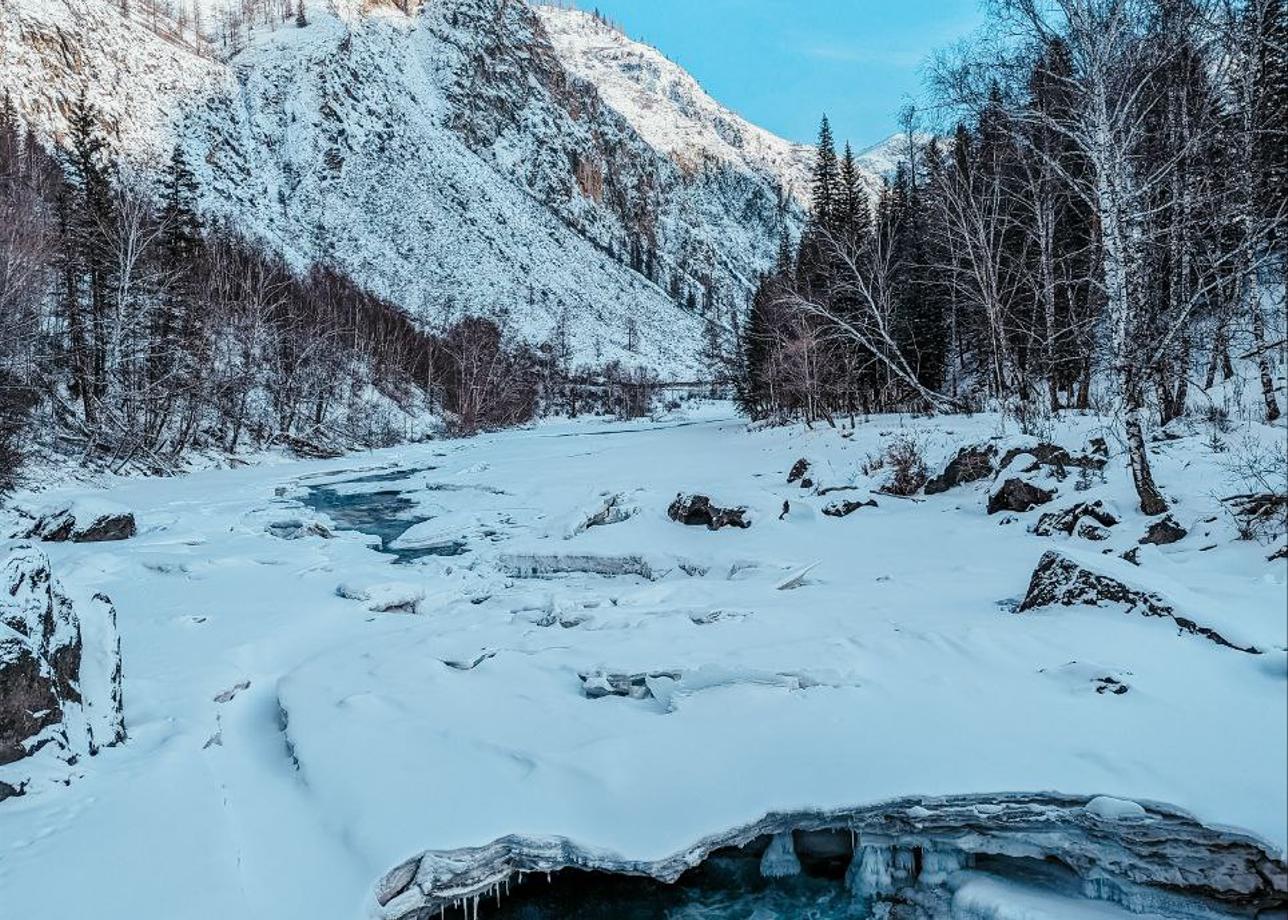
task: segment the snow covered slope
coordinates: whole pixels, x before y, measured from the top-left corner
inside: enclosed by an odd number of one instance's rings
[[[665,57],[658,49],[632,40],[615,28],[584,11],[542,5],[537,9],[556,51],[569,70],[593,84],[605,102],[623,116],[652,146],[672,157],[686,171],[697,172],[707,165],[721,165],[762,177],[786,191],[804,206],[808,204],[813,148],[793,143],[751,124],[709,96],[689,73]]]
[[[62,137],[68,105],[81,90],[101,109],[111,145],[134,167],[147,169],[165,161],[177,139],[198,169],[205,209],[274,245],[299,265],[327,261],[431,323],[465,312],[508,314],[511,327],[533,342],[547,339],[562,319],[576,363],[641,362],[678,377],[699,374],[697,357],[707,319],[726,324],[772,258],[783,233],[798,231],[804,212],[783,186],[798,192],[803,151],[731,117],[714,123],[743,144],[726,141],[723,155],[693,128],[683,106],[669,107],[647,124],[617,99],[616,87],[581,78],[583,53],[570,73],[564,27],[556,49],[546,31],[563,20],[507,0],[433,0],[409,15],[390,4],[308,2],[309,26],[259,27],[228,57],[197,54],[190,38],[151,29],[108,0],[8,0],[0,9],[0,89],[10,90],[20,112],[47,137]],[[713,111],[719,109],[687,78],[691,98]],[[681,306],[708,303],[703,317]]]

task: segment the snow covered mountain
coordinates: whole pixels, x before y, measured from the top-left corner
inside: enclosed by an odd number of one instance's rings
[[[124,14],[111,0],[7,0],[0,10],[0,89],[9,90],[19,111],[42,135],[61,138],[70,101],[81,91],[100,109],[111,146],[131,169],[145,171],[165,161],[179,142],[198,171],[203,209],[276,247],[297,265],[330,262],[430,324],[464,313],[504,314],[510,327],[532,342],[565,336],[576,364],[617,359],[679,377],[701,374],[698,355],[708,322],[728,325],[786,232],[796,233],[802,222],[809,152],[749,124],[711,100],[690,76],[650,48],[630,41],[584,14],[501,0],[431,0],[405,13],[395,4],[342,0],[306,3],[309,24],[245,27],[216,52],[194,46],[192,31]]]
[[[555,6],[539,6],[537,11],[558,55],[570,71],[595,86],[603,100],[625,118],[650,145],[671,157],[685,172],[696,173],[709,166],[724,166],[756,176],[782,189],[803,206],[808,202],[814,148],[793,143],[751,124],[709,96],[693,76],[652,47],[629,39],[624,33],[587,12]]]

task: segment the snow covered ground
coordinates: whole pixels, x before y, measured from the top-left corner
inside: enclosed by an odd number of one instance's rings
[[[1154,446],[1155,473],[1189,536],[1172,546],[1141,546],[1138,569],[1117,558],[1146,531],[1116,442],[1105,475],[1060,481],[1054,504],[1025,514],[985,514],[987,480],[916,501],[886,497],[841,519],[821,514],[835,499],[868,499],[888,473],[861,471],[894,437],[913,436],[936,472],[961,446],[999,436],[1023,444],[999,417],[868,420],[852,434],[794,427],[753,431],[718,403],[650,422],[562,421],[467,440],[436,442],[332,460],[270,464],[162,480],[111,480],[110,501],[135,511],[139,535],[118,544],[45,544],[58,576],[73,589],[106,591],[120,614],[128,742],[75,765],[73,779],[0,804],[0,916],[30,918],[352,918],[369,910],[376,879],[419,851],[481,845],[505,834],[558,835],[633,859],[659,859],[774,810],[852,807],[900,796],[1039,791],[1171,803],[1208,824],[1250,832],[1281,854],[1288,842],[1287,565],[1236,535],[1217,498],[1240,490],[1202,426]],[[1051,548],[1163,594],[1194,621],[1231,630],[1264,652],[1251,655],[1178,630],[1171,620],[1085,606],[1014,612],[1040,556]],[[1041,512],[1100,498],[1121,520],[1103,543],[1027,532]],[[752,527],[714,532],[669,521],[665,509],[680,490],[751,509]],[[1070,416],[1059,423],[1053,439],[1076,453],[1109,430],[1102,419]],[[1008,883],[982,878],[962,896],[984,917]],[[1253,426],[1223,437],[1273,443],[1284,430]],[[813,490],[785,482],[798,457],[810,459]],[[86,496],[87,488],[59,487],[11,506]],[[642,676],[635,693],[610,693],[619,676]],[[1111,803],[1104,820],[1120,820],[1130,807]],[[1110,676],[1129,691],[1097,692]],[[343,529],[359,520],[378,537]]]

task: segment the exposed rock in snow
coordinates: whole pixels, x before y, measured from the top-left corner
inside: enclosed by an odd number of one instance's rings
[[[1261,653],[1258,648],[1228,639],[1212,627],[1202,625],[1177,611],[1173,605],[1156,593],[1132,587],[1113,577],[1094,571],[1058,552],[1052,550],[1044,553],[1032,575],[1027,593],[1016,611],[1020,613],[1052,605],[1074,606],[1079,605],[1101,606],[1105,604],[1123,604],[1129,612],[1137,612],[1144,616],[1171,619],[1180,630],[1207,638],[1223,646],[1255,654]]]
[[[926,484],[924,490],[927,495],[940,494],[955,486],[984,479],[992,475],[995,469],[994,462],[997,455],[997,447],[991,444],[964,446],[947,465],[942,473],[930,479]]]
[[[1119,522],[1119,518],[1107,509],[1102,501],[1097,500],[1093,502],[1082,502],[1062,510],[1043,514],[1033,529],[1033,533],[1042,536],[1050,536],[1059,533],[1072,536],[1077,530],[1081,521],[1085,518],[1090,518],[1093,523],[1103,528],[1115,527]]]
[[[788,484],[794,483],[803,479],[810,468],[810,463],[807,459],[802,457],[795,462],[789,472],[787,479]]]
[[[631,674],[611,673],[599,670],[579,674],[584,695],[591,700],[609,696],[628,697],[634,699],[646,699],[654,696],[650,683],[661,679],[676,681],[680,679],[682,672],[665,670]]]
[[[822,514],[833,517],[845,517],[857,510],[867,507],[880,507],[874,498],[867,501],[842,500],[828,504],[822,510]]]
[[[1044,489],[1020,478],[1007,478],[990,492],[987,511],[990,515],[1002,511],[1026,512],[1039,505],[1050,502],[1054,497],[1054,491]]]
[[[103,542],[124,540],[134,536],[137,530],[133,513],[104,502],[91,502],[81,501],[68,506],[44,510],[38,513],[36,522],[24,536],[29,539],[38,539],[50,542],[70,541],[75,542]]]
[[[626,503],[622,493],[612,493],[602,498],[592,510],[580,513],[566,530],[564,537],[569,540],[591,528],[619,523],[629,519],[637,513],[638,509]]]
[[[106,596],[98,593],[73,603],[53,576],[47,556],[31,545],[17,544],[8,548],[0,575],[0,799],[27,791],[34,779],[65,780],[67,766],[74,765],[81,756],[96,754],[101,747],[118,744],[126,739],[122,704],[120,647],[114,607]]]
[[[751,521],[746,517],[747,511],[746,507],[724,508],[713,505],[710,498],[704,495],[679,493],[668,508],[668,516],[674,521],[690,526],[704,526],[713,531],[727,526],[744,529],[751,526]]]
[[[1138,542],[1141,544],[1168,545],[1179,541],[1187,535],[1188,531],[1177,523],[1170,514],[1162,519],[1151,523],[1146,533]]]
[[[379,920],[415,920],[476,897],[492,895],[520,874],[574,869],[647,876],[669,883],[716,852],[770,838],[760,864],[765,875],[781,876],[801,867],[793,833],[831,829],[853,835],[858,840],[846,881],[859,898],[881,897],[915,881],[938,885],[978,854],[1055,861],[1085,881],[1090,896],[1120,901],[1128,897],[1204,898],[1246,912],[1283,905],[1288,898],[1284,858],[1249,837],[1205,826],[1166,806],[1045,794],[1012,794],[905,799],[860,808],[771,814],[752,824],[708,837],[669,857],[648,862],[586,849],[564,838],[503,837],[485,846],[419,854],[391,870],[375,886],[371,911]],[[920,876],[915,851],[921,852]]]

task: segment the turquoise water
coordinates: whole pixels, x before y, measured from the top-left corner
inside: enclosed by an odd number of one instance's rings
[[[712,860],[685,874],[676,884],[669,885],[647,879],[572,871],[561,872],[548,882],[543,875],[529,875],[521,885],[513,886],[498,908],[496,902],[479,901],[479,917],[509,920],[865,920],[873,915],[868,906],[857,901],[840,879],[800,876],[771,880],[760,876],[758,859]]]
[[[354,530],[380,539],[379,551],[393,556],[395,564],[404,564],[429,556],[454,556],[464,554],[468,549],[466,541],[462,540],[427,548],[411,549],[396,549],[389,545],[408,528],[427,519],[414,515],[416,504],[396,488],[352,493],[341,492],[337,487],[353,484],[374,484],[404,480],[420,470],[404,470],[395,472],[370,475],[321,486],[310,486],[303,501],[306,506],[327,515],[341,529]]]

